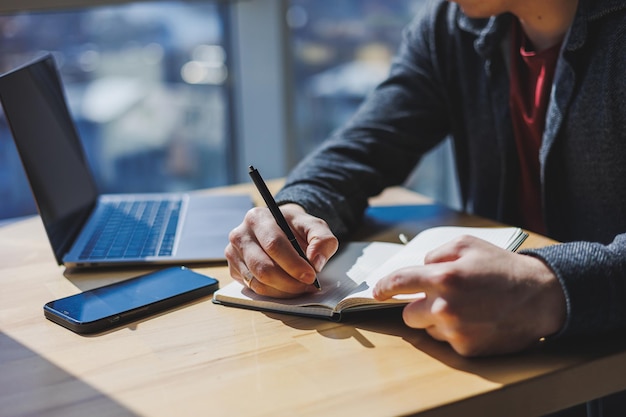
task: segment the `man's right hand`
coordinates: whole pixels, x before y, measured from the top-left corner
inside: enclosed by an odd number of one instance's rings
[[[279,298],[291,298],[307,292],[317,291],[313,283],[317,274],[336,251],[338,247],[338,240],[332,233],[326,222],[305,212],[301,206],[294,204],[286,204],[279,207],[311,264],[299,256],[267,208],[253,208],[246,215],[242,223],[231,231],[225,252],[231,277],[261,295]]]

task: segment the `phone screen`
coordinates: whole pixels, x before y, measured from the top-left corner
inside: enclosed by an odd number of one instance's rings
[[[151,273],[91,290],[47,303],[44,307],[46,317],[74,331],[92,331],[120,324],[125,316],[136,318],[142,313],[155,312],[211,293],[217,289],[218,283],[216,279],[199,274],[183,267],[174,267]]]

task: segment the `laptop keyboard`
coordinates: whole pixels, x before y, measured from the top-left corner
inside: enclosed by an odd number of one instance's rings
[[[126,202],[110,202],[106,204],[104,216],[81,253],[80,259],[131,258],[151,256],[168,256],[172,254],[178,220],[182,203],[182,200],[154,200]]]

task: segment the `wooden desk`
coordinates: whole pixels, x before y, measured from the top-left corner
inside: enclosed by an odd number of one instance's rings
[[[380,416],[418,414],[422,416],[534,416],[626,388],[626,346],[616,341],[568,349],[532,352],[505,357],[471,360],[456,355],[446,344],[435,342],[423,332],[405,328],[397,310],[359,315],[342,324],[212,305],[210,298],[105,334],[88,337],[76,335],[44,319],[42,308],[44,302],[144,272],[140,270],[69,274],[56,265],[38,217],[0,228],[0,416],[9,416],[278,416],[291,415],[358,416]],[[482,225],[490,222],[458,214],[435,205],[417,195],[396,188],[374,201],[378,203],[422,204],[423,214],[419,221],[400,225],[403,231],[448,223]],[[231,281],[225,264],[193,268],[218,278],[223,286]],[[374,225],[368,237],[396,239],[396,228]],[[539,246],[550,242],[534,235],[525,246]]]

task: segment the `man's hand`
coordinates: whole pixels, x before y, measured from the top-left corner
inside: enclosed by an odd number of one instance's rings
[[[267,208],[254,208],[249,211],[240,225],[231,231],[229,238],[230,242],[225,251],[230,273],[233,278],[260,295],[282,298],[294,297],[303,293],[318,291],[313,285],[316,275],[336,251],[338,247],[338,241],[324,221],[307,214],[302,207],[295,204],[286,204],[280,208],[312,266],[299,256]]]
[[[425,265],[400,269],[381,280],[374,289],[374,297],[379,300],[385,300],[397,294],[425,293],[426,297],[412,302],[405,307],[403,314],[404,322],[410,327],[424,329],[435,339],[448,342],[459,354],[466,356],[478,356],[509,353],[523,350],[538,342],[541,338],[558,332],[563,326],[566,316],[566,302],[561,286],[553,272],[539,259],[507,251],[477,238],[465,236],[432,251],[425,257]]]

